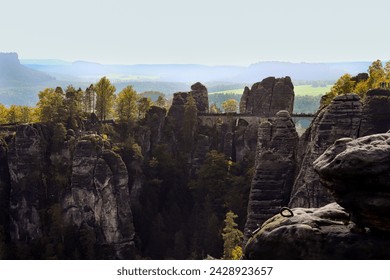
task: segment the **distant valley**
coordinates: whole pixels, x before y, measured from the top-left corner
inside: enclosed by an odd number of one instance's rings
[[[259,62],[246,67],[240,66],[211,66],[191,64],[150,64],[128,65],[107,65],[82,61],[70,62],[58,60],[43,60],[37,59],[19,60],[17,53],[0,53],[0,103],[8,106],[12,104],[21,105],[36,105],[38,92],[48,87],[55,87],[60,86],[64,88],[70,84],[77,88],[85,88],[99,80],[103,76],[107,76],[115,86],[118,92],[128,85],[131,84],[137,92],[154,91],[163,92],[169,99],[175,92],[184,91],[193,83],[199,81],[206,85],[210,93],[235,91],[233,92],[241,94],[244,87],[264,78],[270,76],[280,77],[285,76],[290,76],[295,86],[306,86],[297,91],[298,97],[300,91],[307,95],[317,95],[326,91],[329,87],[340,76],[345,73],[355,74],[366,71],[371,62],[321,63]],[[214,102],[219,103],[217,96]],[[313,111],[311,107],[305,111]]]

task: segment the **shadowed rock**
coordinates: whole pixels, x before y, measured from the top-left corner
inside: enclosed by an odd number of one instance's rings
[[[351,212],[353,221],[362,227],[368,227],[374,230],[386,231],[390,231],[390,133],[367,136],[353,140],[349,138],[340,139],[333,145],[327,149],[325,153],[314,162],[314,167],[321,177],[321,181],[333,194],[337,202]]]
[[[363,111],[361,125],[359,133],[359,136],[364,136],[372,134],[380,133],[384,133],[390,129],[390,91],[382,89],[375,89],[367,92],[366,96],[364,100],[362,111]]]
[[[267,219],[279,211],[282,206],[286,206],[289,200],[291,189],[293,184],[296,164],[296,151],[298,140],[298,136],[293,123],[287,111],[280,111],[274,119],[262,122],[259,126],[258,133],[258,140],[257,144],[255,173],[252,181],[249,199],[247,221],[245,227],[245,236],[247,240],[251,233],[254,230]]]

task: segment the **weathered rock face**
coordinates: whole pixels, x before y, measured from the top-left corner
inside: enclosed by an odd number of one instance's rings
[[[368,227],[374,230],[386,231],[390,232],[390,133],[367,136],[353,140],[349,138],[340,139],[314,162],[314,167],[321,177],[321,181],[333,194],[337,202],[351,212],[353,221],[362,227]]]
[[[287,110],[291,115],[293,111],[294,95],[294,87],[291,81],[290,77],[281,78],[269,77],[253,85],[250,90],[246,87],[240,101],[240,113],[245,113],[255,115],[261,117],[273,117],[279,110]]]
[[[72,174],[70,190],[65,192],[64,198],[62,204],[65,224],[74,225],[77,227],[88,226],[97,232],[102,232],[97,238],[99,245],[106,244],[116,246],[116,258],[122,258],[122,247],[128,249],[132,246],[132,242],[134,235],[134,231],[130,206],[130,196],[128,186],[128,178],[126,166],[119,155],[110,150],[100,150],[101,148],[94,142],[101,139],[90,139],[78,140],[74,153]]]
[[[152,106],[148,112],[147,112],[145,120],[146,125],[149,127],[150,131],[150,140],[152,148],[154,146],[161,141],[162,137],[163,128],[165,123],[166,109],[155,106]]]
[[[180,92],[174,93],[172,103],[167,116],[171,116],[177,121],[182,121],[184,114],[184,105],[186,104],[188,96],[191,94],[195,100],[198,112],[199,113],[209,113],[208,96],[208,92],[206,87],[202,83],[197,82],[191,86],[191,92]]]
[[[40,125],[19,125],[13,140],[9,147],[8,158],[8,164],[10,175],[11,184],[10,197],[10,233],[12,241],[17,241],[21,240],[28,241],[36,239],[42,236],[41,225],[41,220],[38,213],[42,206],[40,202],[44,199],[45,195],[46,183],[43,177],[45,162],[45,156],[47,145],[44,134],[45,127]]]
[[[10,179],[8,166],[7,157],[8,152],[7,145],[4,139],[0,138],[0,230],[5,231],[4,227],[8,222],[8,218],[10,187]]]
[[[293,217],[284,217],[278,214],[265,222],[259,232],[252,238],[248,242],[244,250],[244,257],[248,259],[360,259],[390,259],[390,253],[388,249],[390,245],[390,238],[364,231],[358,231],[354,230],[355,224],[349,221],[349,215],[342,207],[335,203],[333,203],[320,208],[296,208],[292,209]]]
[[[299,172],[295,180],[289,204],[290,207],[304,207],[308,208],[315,207],[321,207],[335,200],[326,189],[321,186],[318,174],[314,171],[313,162],[332,144],[339,138],[348,137],[357,138],[359,131],[360,122],[362,115],[362,104],[359,97],[355,94],[346,94],[335,97],[329,106],[321,108],[320,110],[305,134],[301,138],[300,148],[304,149],[297,152],[303,157],[300,165]]]
[[[275,118],[261,123],[258,132],[258,144],[256,154],[256,167],[254,176],[252,181],[249,199],[247,220],[245,228],[245,235],[247,239],[254,230],[266,220],[279,211],[280,208],[287,205],[294,179],[296,164],[296,152],[298,140],[298,136],[293,123],[287,111],[280,111]]]
[[[209,111],[208,91],[206,87],[202,84],[198,82],[191,86],[191,93],[196,102],[198,111],[200,113],[208,113]]]
[[[18,244],[31,244],[54,233],[48,230],[60,225],[64,229],[71,229],[76,232],[86,230],[95,236],[93,244],[106,252],[103,258],[120,258],[129,257],[134,251],[133,241],[134,233],[128,185],[128,175],[126,167],[119,155],[113,152],[100,136],[92,135],[77,139],[69,132],[65,142],[56,146],[51,142],[50,129],[42,124],[17,126],[16,133],[8,147],[8,151],[0,144],[0,163],[5,156],[7,160],[7,166],[0,165],[0,172],[9,171],[9,231],[12,243]],[[53,218],[52,213],[53,209],[58,209],[58,215]],[[6,176],[2,177],[0,183],[7,180]],[[46,252],[34,252],[37,256]],[[53,238],[61,239],[56,233]]]
[[[170,127],[173,134],[173,141],[180,141],[183,136],[183,132],[185,115],[185,105],[190,94],[195,100],[197,109],[197,113],[208,113],[208,95],[206,87],[199,83],[197,83],[191,86],[192,92],[182,92],[174,93],[173,97],[172,104],[168,112],[167,119],[168,127]],[[172,140],[167,140],[171,142]]]
[[[363,105],[363,112],[360,130],[359,131],[359,136],[364,136],[372,134],[380,133],[384,133],[390,129],[390,91],[382,89],[375,89],[367,92]]]
[[[237,128],[235,132],[235,143],[234,147],[235,153],[235,158],[236,162],[241,162],[244,158],[253,154],[253,151],[256,151],[257,143],[258,124],[248,124],[242,125],[239,123]]]

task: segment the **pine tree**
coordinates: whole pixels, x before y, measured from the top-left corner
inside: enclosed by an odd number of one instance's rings
[[[224,251],[223,258],[226,259],[233,259],[233,250],[234,252],[234,257],[238,258],[237,257],[237,249],[236,247],[240,245],[242,241],[243,237],[243,233],[238,229],[237,230],[237,225],[234,221],[234,219],[238,217],[238,216],[231,211],[230,211],[228,212],[227,212],[225,220],[224,219],[225,226],[223,230],[222,236],[224,241]]]

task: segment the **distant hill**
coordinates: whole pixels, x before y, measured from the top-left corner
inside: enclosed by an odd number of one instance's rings
[[[29,86],[34,86],[45,83],[55,80],[55,78],[50,76],[47,74],[27,67],[20,64],[17,53],[0,53],[0,87],[6,87]]]
[[[314,81],[337,80],[342,74],[349,73],[353,75],[363,72],[366,72],[371,62],[351,62],[329,63],[301,63],[279,62],[261,62],[250,65],[246,67],[238,66],[211,66],[192,64],[150,64],[128,65],[107,65],[82,61],[78,61],[71,63],[60,61],[56,65],[55,60],[30,60],[24,62],[27,67],[47,73],[55,77],[59,80],[70,80],[87,81],[96,80],[103,76],[107,76],[112,82],[134,81],[145,82],[143,81],[193,83],[198,81],[205,83],[218,82],[219,84],[228,83],[244,83],[251,84],[269,76],[274,76],[278,77],[289,76],[294,80]]]

